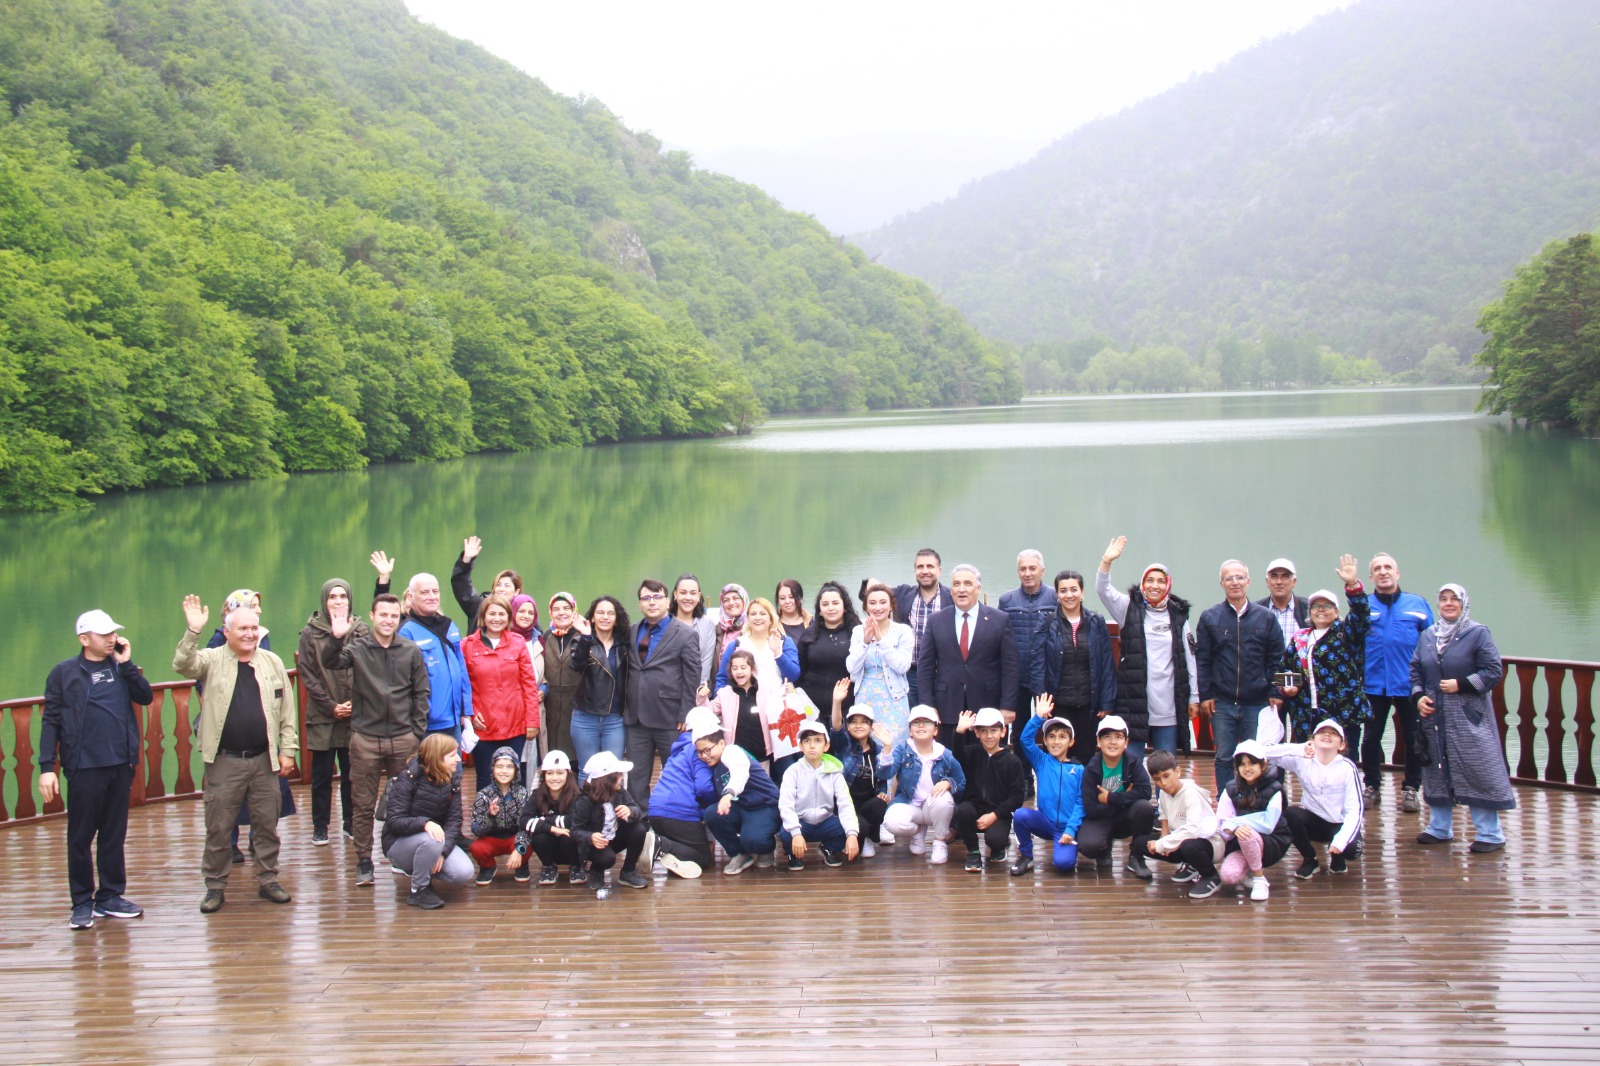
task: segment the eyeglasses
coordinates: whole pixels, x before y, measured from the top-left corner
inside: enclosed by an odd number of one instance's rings
[[[655,602],[667,599],[665,594],[658,593],[640,594],[639,599],[642,603]]]

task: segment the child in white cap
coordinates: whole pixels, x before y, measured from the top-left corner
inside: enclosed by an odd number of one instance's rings
[[[576,843],[578,857],[588,870],[588,887],[596,892],[596,899],[606,899],[609,893],[604,874],[616,864],[619,851],[622,857],[622,867],[616,883],[639,889],[648,888],[648,881],[637,872],[636,866],[646,847],[648,830],[640,807],[626,788],[623,777],[633,766],[604,749],[589,758],[584,768],[585,782],[573,806],[569,821]]]
[[[910,852],[916,856],[928,852],[930,864],[941,864],[948,861],[947,840],[956,805],[966,787],[965,775],[955,756],[936,739],[939,724],[936,710],[924,704],[911,710],[908,725],[909,735],[878,761],[878,771],[882,777],[896,779],[897,788],[892,803],[885,812],[884,827],[897,837],[910,836]]]
[[[516,836],[515,849],[525,855],[531,849],[542,863],[537,885],[542,886],[557,883],[560,865],[568,866],[570,883],[579,884],[586,880],[587,874],[578,858],[576,843],[567,818],[579,796],[576,775],[572,773],[569,759],[563,750],[551,750],[543,759],[539,781],[528,801],[524,829]]]
[[[1356,765],[1342,755],[1346,741],[1342,725],[1330,719],[1318,723],[1306,744],[1284,744],[1267,747],[1265,753],[1271,763],[1294,773],[1301,787],[1300,805],[1288,807],[1286,814],[1293,843],[1304,860],[1294,872],[1295,877],[1308,880],[1320,870],[1314,842],[1327,842],[1330,873],[1344,874],[1349,858],[1358,857],[1364,808],[1361,783]]]
[[[807,720],[797,728],[801,758],[787,769],[780,791],[779,809],[782,826],[778,835],[788,855],[788,870],[802,870],[809,843],[818,843],[824,865],[836,866],[859,855],[859,826],[840,760],[826,753],[829,732],[819,721]]]
[[[983,708],[976,712],[963,711],[955,728],[957,756],[967,781],[964,797],[957,804],[953,820],[956,833],[968,850],[965,871],[981,873],[985,870],[985,861],[979,839],[980,832],[994,861],[1002,861],[1008,846],[1014,813],[1025,804],[1028,772],[1014,751],[1005,744],[1007,725],[1000,711],[994,708]]]

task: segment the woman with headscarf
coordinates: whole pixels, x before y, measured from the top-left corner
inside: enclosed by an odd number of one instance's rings
[[[312,612],[300,634],[298,654],[298,679],[307,696],[304,747],[311,752],[312,768],[311,796],[314,845],[327,845],[332,803],[332,780],[336,762],[340,773],[340,807],[343,832],[350,836],[352,816],[349,751],[352,682],[351,669],[331,669],[322,665],[322,650],[327,644],[339,642],[332,636],[330,622],[336,618],[351,618],[350,641],[368,635],[368,625],[353,612],[350,582],[335,577],[322,585],[319,610]]]
[[[1454,583],[1442,585],[1438,595],[1438,621],[1421,634],[1410,664],[1411,691],[1421,717],[1419,735],[1422,745],[1424,798],[1431,812],[1430,824],[1416,841],[1423,845],[1447,843],[1453,838],[1453,805],[1467,805],[1476,832],[1469,851],[1483,854],[1501,850],[1506,842],[1498,814],[1516,805],[1489,693],[1503,676],[1502,660],[1488,628],[1470,618],[1468,591]]]
[[[1355,558],[1348,554],[1342,556],[1337,570],[1350,608],[1344,618],[1339,617],[1336,595],[1325,588],[1308,597],[1310,626],[1295,632],[1279,664],[1278,674],[1295,674],[1294,683],[1280,688],[1290,739],[1309,740],[1316,723],[1330,719],[1347,728],[1364,720],[1371,711],[1364,692],[1366,639],[1370,621],[1367,596],[1359,579]],[[1254,735],[1265,744],[1277,743],[1277,739],[1260,736],[1259,729]]]
[[[543,677],[546,687],[543,694],[543,747],[545,752],[562,751],[571,759],[575,757],[571,728],[574,703],[584,671],[571,662],[571,653],[580,635],[574,627],[577,602],[572,592],[558,591],[549,600],[549,626],[543,638]]]
[[[1117,714],[1124,719],[1130,733],[1126,756],[1142,762],[1153,726],[1174,726],[1177,751],[1188,753],[1190,734],[1188,722],[1199,716],[1198,674],[1194,654],[1195,642],[1189,624],[1190,603],[1171,594],[1172,581],[1169,569],[1159,562],[1146,566],[1139,583],[1124,593],[1111,584],[1110,567],[1125,549],[1127,537],[1119,535],[1109,543],[1096,574],[1096,592],[1109,616],[1120,626],[1120,657],[1117,668]]]
[[[746,610],[750,599],[748,593],[743,586],[731,583],[724,586],[720,595],[721,609],[716,620],[713,662],[717,663],[719,667],[726,655],[729,645],[733,644],[744,631]],[[709,675],[714,682],[719,670],[714,668]],[[711,685],[713,690],[724,681]]]

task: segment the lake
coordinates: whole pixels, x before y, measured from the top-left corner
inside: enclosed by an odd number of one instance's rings
[[[1492,627],[1503,653],[1589,660],[1600,658],[1600,538],[1600,443],[1523,430],[1473,412],[1477,389],[1382,389],[1029,400],[1009,407],[775,419],[749,437],[520,454],[107,496],[91,509],[67,514],[0,516],[0,592],[11,613],[0,648],[0,694],[36,696],[52,663],[77,651],[72,626],[78,612],[100,606],[125,625],[137,660],[154,680],[171,679],[170,656],[183,631],[182,595],[195,591],[217,612],[225,593],[243,585],[263,591],[264,622],[287,660],[326,577],[346,577],[365,600],[375,547],[399,558],[398,582],[425,568],[445,581],[465,535],[481,535],[480,587],[502,567],[520,568],[541,603],[560,588],[587,600],[608,591],[632,607],[639,578],[694,571],[710,591],[734,580],[767,597],[780,577],[796,576],[811,594],[823,579],[910,581],[912,555],[924,545],[981,568],[989,601],[1015,585],[1015,553],[1030,546],[1043,552],[1048,574],[1067,566],[1090,575],[1111,535],[1130,537],[1114,577],[1125,588],[1151,560],[1172,566],[1176,592],[1203,607],[1222,599],[1216,576],[1220,561],[1235,555],[1253,567],[1252,596],[1265,596],[1264,565],[1281,554],[1298,562],[1301,594],[1334,586],[1338,554],[1390,552],[1400,561],[1403,587],[1428,597],[1447,580],[1469,588],[1473,617]]]

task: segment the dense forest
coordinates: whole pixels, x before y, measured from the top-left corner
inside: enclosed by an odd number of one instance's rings
[[[1480,407],[1553,428],[1600,437],[1600,251],[1593,234],[1584,233],[1562,242],[1552,242],[1506,283],[1504,296],[1484,308],[1479,324],[1489,338],[1477,361],[1489,370]]]
[[[1600,223],[1600,25],[1589,0],[1363,0],[1121,113],[1081,127],[1026,164],[970,184],[957,196],[856,239],[877,261],[926,279],[989,336],[1054,349],[1024,363],[1065,365],[1065,344],[1090,345],[1074,373],[1107,344],[1124,353],[1176,345],[1196,374],[1221,364],[1227,344],[1325,346],[1347,361],[1376,360],[1386,372],[1416,370],[1431,352],[1430,376],[1456,351],[1455,373],[1479,349],[1476,314],[1514,268],[1548,241]],[[1275,361],[1266,358],[1261,382],[1276,379]]]
[[[623,125],[598,100],[565,98],[479,49],[416,22],[398,0],[0,0],[0,449],[0,508],[63,507],[105,490],[243,477],[645,437],[707,434],[749,426],[766,412],[1008,402],[1022,389],[1015,356],[985,340],[922,284],[873,265],[810,218],[783,210],[759,189],[695,169],[691,158]]]

